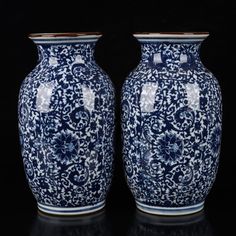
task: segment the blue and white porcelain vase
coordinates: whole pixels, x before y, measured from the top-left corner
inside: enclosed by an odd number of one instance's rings
[[[94,212],[104,207],[106,196],[112,177],[114,116],[114,92],[112,84],[108,77],[96,64],[94,58],[94,50],[96,42],[101,35],[95,34],[67,33],[63,34],[33,34],[29,36],[37,46],[39,53],[39,63],[23,82],[19,96],[19,129],[24,167],[30,187],[37,201],[39,209],[43,212],[60,215],[73,215]]]
[[[123,151],[125,170],[128,184],[135,198],[138,209],[148,213],[166,215],[181,215],[193,213],[201,210],[204,205],[204,201],[212,186],[216,176],[220,149],[222,116],[221,115],[221,95],[219,85],[212,73],[207,70],[201,62],[199,54],[200,45],[208,35],[207,33],[171,34],[160,34],[135,34],[141,45],[141,60],[138,66],[129,76],[123,86],[122,95],[122,122],[124,147]]]

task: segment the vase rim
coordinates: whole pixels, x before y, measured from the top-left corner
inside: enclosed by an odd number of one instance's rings
[[[209,32],[137,32],[133,34],[135,35],[133,36],[137,37],[141,37],[154,38],[188,38],[197,38],[201,37],[202,38],[207,38],[205,37],[209,36]]]
[[[202,41],[209,36],[209,33],[207,32],[140,32],[132,34],[140,41],[143,42],[163,41],[170,42],[200,42]]]
[[[63,32],[59,33],[33,33],[29,34],[29,38],[54,38],[63,38],[80,37],[84,37],[82,38],[91,37],[97,37],[101,36],[101,33],[97,32]]]
[[[82,41],[83,42],[92,42],[97,40],[102,34],[98,32],[67,32],[63,33],[32,33],[27,36],[37,44],[54,43],[74,43]]]

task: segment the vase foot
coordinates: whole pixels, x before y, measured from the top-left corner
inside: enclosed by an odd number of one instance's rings
[[[204,202],[202,202],[198,204],[193,205],[184,207],[166,207],[150,206],[136,201],[136,205],[138,209],[146,213],[158,215],[173,216],[186,215],[195,213],[201,211],[204,207]]]
[[[60,215],[64,216],[69,215],[67,216],[80,215],[87,214],[99,211],[100,210],[105,207],[105,201],[103,201],[94,205],[87,206],[81,207],[57,207],[49,206],[39,203],[38,204],[38,208],[41,212],[54,215]]]

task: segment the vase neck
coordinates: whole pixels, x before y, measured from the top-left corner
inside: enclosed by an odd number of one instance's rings
[[[199,55],[199,51],[201,43],[199,42],[186,43],[184,42],[141,42],[142,61],[146,61],[151,62],[155,65],[162,64],[168,64],[168,61],[169,62],[173,63],[174,62],[180,65],[187,63],[191,63],[193,59],[194,60],[200,60]]]
[[[59,63],[83,63],[94,60],[94,53],[95,45],[98,39],[101,35],[97,34],[85,33],[58,33],[56,34],[31,34],[30,37],[37,46],[39,57],[39,61],[45,60],[49,62],[49,64],[55,65]]]
[[[94,54],[95,42],[90,42],[88,43],[84,43],[62,44],[37,44],[38,53],[39,57],[39,61],[45,60],[49,62],[49,64],[67,63],[83,63],[94,60]]]
[[[160,69],[162,68],[166,68],[169,70],[173,70],[177,69],[181,67],[187,69],[192,68],[196,65],[201,66],[199,51],[202,41],[206,38],[208,34],[184,35],[186,34],[146,34],[148,35],[142,34],[136,34],[136,36],[141,45],[141,63],[148,63],[152,67],[156,67]]]

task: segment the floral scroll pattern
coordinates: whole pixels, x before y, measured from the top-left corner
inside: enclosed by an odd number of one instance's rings
[[[93,55],[94,42],[84,43],[56,44],[37,45],[40,53],[40,59],[39,63],[23,82],[19,97],[19,127],[24,165],[30,187],[38,202],[45,205],[60,207],[77,207],[91,205],[104,201],[112,177],[114,114],[114,91],[110,80],[95,63]]]
[[[211,73],[204,68],[199,58],[199,42],[178,43],[172,42],[152,42],[141,42],[142,56],[140,64],[129,76],[123,86],[122,97],[122,122],[124,146],[123,150],[124,162],[128,184],[137,201],[151,206],[172,207],[179,207],[197,204],[204,201],[214,181],[217,172],[221,135],[221,96],[218,82]],[[143,97],[143,91],[147,86],[155,92],[155,99],[153,99],[153,92],[149,91]]]

